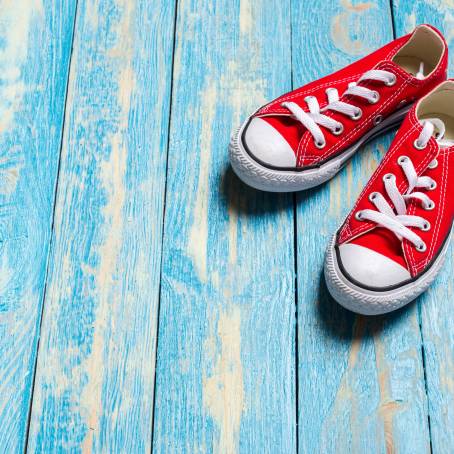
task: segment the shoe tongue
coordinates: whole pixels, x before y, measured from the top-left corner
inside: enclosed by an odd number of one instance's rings
[[[424,62],[420,62],[417,71],[416,68],[412,65],[407,65],[391,60],[393,63],[406,73],[419,80],[423,80],[426,78],[425,71],[425,66]]]
[[[441,147],[449,147],[454,145],[454,140],[445,138],[445,134],[446,130],[445,123],[440,119],[436,117],[431,118],[425,118],[419,122],[422,124],[427,121],[433,124],[434,128],[433,136]]]
[[[415,76],[418,80],[423,80],[425,78],[424,73],[424,62],[420,62],[419,69]]]

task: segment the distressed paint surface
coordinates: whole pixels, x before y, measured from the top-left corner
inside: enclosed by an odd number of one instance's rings
[[[232,129],[259,105],[291,87],[289,3],[278,1],[230,1],[180,0],[178,6],[173,101],[170,137],[158,351],[154,431],[154,452],[221,453],[252,452],[269,453],[296,451],[295,411],[294,300],[292,197],[287,195],[271,195],[252,190],[239,182],[228,166],[227,147]]]
[[[454,448],[454,324],[453,247],[448,252],[444,267],[434,284],[426,293],[419,298],[418,303],[424,350],[426,383],[429,406],[430,425],[432,448],[434,453],[452,453]],[[437,0],[406,2],[402,1],[394,2],[395,24],[397,34],[404,34],[410,31],[415,23],[431,23],[439,28],[446,38],[450,51],[448,77],[453,77],[454,64],[453,60],[454,30],[454,2]]]
[[[230,132],[257,106],[292,88],[339,68],[393,39],[411,30],[418,23],[431,22],[443,30],[450,46],[454,41],[454,2],[441,0],[393,1],[377,0],[292,1],[262,0],[85,0],[56,2],[52,0],[0,0],[0,423],[0,452],[29,452],[290,453],[326,452],[451,453],[454,442],[454,355],[452,253],[435,285],[415,304],[388,316],[368,318],[345,312],[329,297],[321,275],[325,247],[390,143],[390,136],[372,141],[337,177],[322,187],[293,196],[265,194],[243,186],[228,167],[227,148]],[[297,302],[295,298],[295,257],[297,272]],[[38,359],[33,393],[36,352]]]
[[[325,186],[297,195],[298,306],[299,396],[299,445],[301,453],[325,452],[376,452],[423,453],[429,450],[429,436],[420,333],[415,305],[385,317],[368,318],[354,315],[342,309],[328,294],[322,274],[325,248],[390,143],[389,136],[374,141],[365,147],[340,174]],[[321,0],[308,3],[295,2],[293,12],[293,63],[295,84],[299,85],[333,71],[386,43],[394,38],[388,1],[377,0],[368,2],[342,0],[329,10]]]
[[[110,0],[79,1],[69,84],[59,183],[56,204],[53,246],[44,310],[29,439],[29,452],[144,452],[150,450],[154,383],[154,372],[166,154],[172,56],[174,6],[172,2],[155,2],[152,9],[148,1]]]
[[[59,156],[67,79],[76,1],[21,0],[13,1],[1,0],[0,6],[0,359],[0,451],[7,453],[21,452],[25,445],[43,297],[51,231],[53,206]]]

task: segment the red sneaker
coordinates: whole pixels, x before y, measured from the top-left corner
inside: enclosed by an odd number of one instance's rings
[[[454,80],[447,80],[415,104],[407,116],[380,165],[369,181],[351,212],[329,246],[325,262],[325,275],[328,288],[332,296],[343,306],[353,311],[364,314],[380,314],[394,310],[408,303],[426,290],[441,269],[449,243],[454,213],[454,177],[448,177],[454,170]]]
[[[316,186],[333,177],[360,146],[378,134],[399,124],[408,112],[410,104],[427,93],[446,78],[447,64],[447,45],[441,33],[430,25],[420,25],[411,34],[397,39],[366,57],[335,73],[313,82],[280,97],[261,108],[245,121],[233,137],[229,148],[232,167],[242,180],[255,188],[277,192],[296,191]]]

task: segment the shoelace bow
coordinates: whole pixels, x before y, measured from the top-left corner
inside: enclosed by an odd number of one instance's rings
[[[326,92],[328,99],[328,104],[322,110],[315,96],[309,96],[304,99],[310,111],[306,113],[299,105],[293,102],[285,102],[281,104],[284,108],[288,109],[295,118],[304,125],[314,138],[314,142],[317,148],[323,148],[326,144],[325,137],[319,125],[329,129],[333,134],[338,135],[342,133],[344,128],[342,123],[325,115],[324,112],[333,111],[346,115],[357,121],[362,115],[362,110],[358,107],[340,100],[337,89],[333,88],[328,88]],[[382,70],[371,70],[364,73],[357,82],[350,83],[347,89],[342,96],[351,95],[365,99],[370,103],[374,104],[379,101],[380,97],[378,92],[362,86],[356,85],[362,81],[371,80],[382,82],[389,87],[396,83],[396,77],[393,73]]]
[[[436,182],[428,176],[418,176],[412,161],[408,156],[399,156],[398,163],[402,168],[408,183],[408,190],[402,195],[397,187],[395,174],[387,173],[383,178],[387,195],[394,205],[394,210],[380,192],[374,192],[370,194],[369,199],[375,206],[377,210],[369,209],[358,211],[355,216],[360,221],[371,221],[391,231],[401,240],[405,238],[415,246],[417,250],[422,252],[426,251],[426,245],[419,235],[408,228],[413,227],[426,231],[431,228],[430,223],[422,217],[407,214],[407,201],[419,200],[425,210],[431,210],[435,208],[435,203],[424,193],[416,191],[412,192],[417,188],[432,190],[436,188]],[[444,135],[445,127],[443,122],[436,118],[425,120],[419,137],[414,144],[415,148],[420,149],[425,148],[436,127],[438,131],[437,138]],[[439,164],[435,158],[427,167],[434,168]]]

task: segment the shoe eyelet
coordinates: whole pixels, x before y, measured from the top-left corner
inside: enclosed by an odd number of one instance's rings
[[[363,221],[362,215],[362,211],[357,211],[355,214],[355,219],[359,221]]]
[[[435,207],[435,203],[432,201],[430,201],[429,204],[423,207],[425,209],[423,210],[429,211],[433,210]]]
[[[437,185],[436,181],[432,181],[431,185],[428,188],[428,190],[432,191],[436,189]]]
[[[431,225],[427,220],[421,229],[423,231],[429,231],[431,227]]]
[[[383,116],[381,115],[377,115],[374,119],[373,121],[375,125],[377,125],[382,122],[383,118]]]
[[[362,116],[363,112],[362,109],[358,108],[358,109],[355,114],[353,114],[350,118],[353,120],[359,120]]]
[[[419,143],[419,139],[416,139],[414,142],[414,147],[419,150],[422,150],[426,148],[427,144],[426,145],[422,145]]]
[[[397,161],[398,164],[401,165],[405,162],[408,162],[409,158],[407,156],[403,155],[404,156],[400,156]]]
[[[427,247],[425,243],[421,243],[416,246],[415,247],[418,252],[425,252],[427,249]]]
[[[322,149],[326,146],[326,142],[325,141],[321,142],[314,141],[314,145],[317,147],[315,148]]]
[[[395,175],[391,173],[388,173],[383,176],[383,181],[389,181],[395,178]]]
[[[341,134],[344,131],[344,127],[342,123],[339,123],[333,131],[332,129],[332,133],[337,136]]]
[[[438,167],[438,161],[439,160],[435,159],[429,163],[428,168],[430,169],[434,169]]]
[[[369,101],[370,104],[376,104],[380,99],[380,95],[377,91],[373,91],[373,98],[370,100]]]
[[[372,192],[371,194],[370,192],[369,199],[372,203],[377,197],[379,193],[377,192]]]
[[[385,84],[386,86],[390,87],[396,84],[397,79],[396,75],[393,74],[392,78],[389,79],[391,80],[386,81]]]

